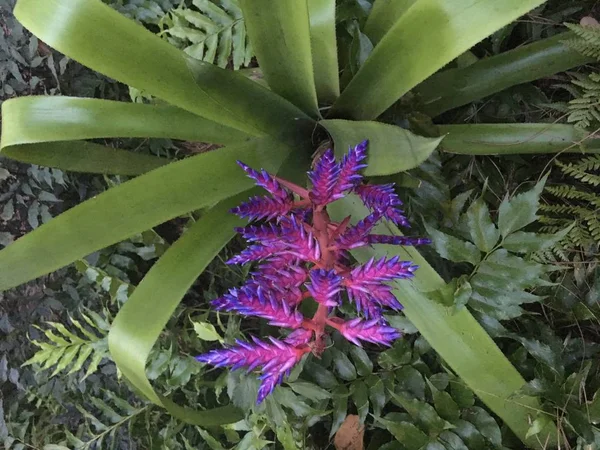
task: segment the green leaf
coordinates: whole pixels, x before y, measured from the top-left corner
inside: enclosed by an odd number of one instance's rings
[[[358,380],[353,383],[351,387],[352,393],[352,399],[356,407],[359,418],[359,422],[362,424],[365,420],[369,410],[369,400],[368,395],[369,391],[366,385],[363,381]]]
[[[247,194],[243,194],[220,204],[207,213],[188,230],[171,246],[150,270],[117,315],[112,325],[108,338],[110,353],[121,373],[145,396],[155,404],[165,407],[172,415],[186,422],[202,426],[208,426],[234,422],[244,417],[242,412],[230,406],[204,411],[196,411],[178,405],[156,392],[146,377],[145,367],[149,354],[174,311],[191,285],[223,247],[235,234],[234,227],[241,225],[243,221],[230,214],[229,209],[240,202]]]
[[[350,347],[350,355],[359,375],[364,377],[372,373],[373,369],[373,363],[363,348],[355,346]]]
[[[330,433],[330,439],[337,431],[341,425],[344,421],[347,415],[348,394],[348,389],[343,385],[339,385],[334,389],[333,394],[333,410],[332,425]]]
[[[337,349],[333,348],[332,350],[333,358],[333,363],[335,371],[338,376],[344,380],[348,381],[352,381],[356,379],[357,375],[356,370],[354,366],[346,355]]]
[[[466,67],[447,70],[437,73],[418,86],[415,90],[424,106],[423,112],[433,117],[449,110],[488,96],[514,86],[550,76],[593,61],[593,58],[587,57],[565,45],[563,41],[574,35],[570,33],[564,33],[540,40],[528,45],[523,45],[513,50],[494,56],[482,59]]]
[[[263,138],[240,145],[209,152],[162,167],[111,189],[67,211],[0,251],[0,265],[2,272],[0,291],[13,287],[64,266],[97,250],[146,230],[177,216],[199,208],[205,207],[249,189],[253,185],[234,162],[241,159],[251,166],[277,172],[290,148],[268,138]]]
[[[225,144],[245,142],[249,136],[241,132],[202,118],[176,107],[150,105],[103,100],[65,97],[23,97],[4,102],[2,107],[4,130],[0,147],[3,155],[24,162],[81,172],[138,175],[160,167],[170,162],[166,159],[118,149],[79,140],[118,137],[145,137],[168,138]]]
[[[451,430],[458,435],[467,446],[470,449],[475,449],[486,448],[486,444],[485,440],[481,434],[473,424],[464,420],[458,420],[453,422],[454,428]]]
[[[331,389],[335,388],[338,384],[336,378],[333,373],[326,369],[320,365],[312,362],[307,362],[305,366],[306,373],[318,384],[322,387],[327,389]]]
[[[498,226],[501,234],[505,238],[510,234],[522,228],[538,219],[536,214],[539,207],[539,202],[540,196],[546,182],[548,175],[545,175],[531,190],[517,195],[510,200],[506,197],[499,206]]]
[[[518,231],[511,234],[505,239],[502,245],[506,249],[512,252],[526,254],[535,252],[550,248],[566,237],[573,227],[573,225],[563,230],[553,234],[542,234]]]
[[[193,324],[194,330],[199,339],[206,341],[218,341],[223,342],[223,339],[212,324],[205,322],[192,322]]]
[[[493,155],[555,153],[579,153],[583,151],[591,153],[600,153],[600,139],[591,139],[586,131],[578,129],[571,125],[542,123],[538,124],[512,124],[478,124],[456,125],[442,125],[438,126],[440,134],[445,136],[439,149],[451,153],[473,155]]]
[[[500,428],[494,419],[483,409],[479,407],[474,406],[463,412],[462,417],[463,419],[472,423],[484,437],[486,437],[494,446],[501,446],[502,442],[502,438]]]
[[[438,441],[442,444],[445,450],[469,450],[469,449],[458,435],[450,431],[443,431],[438,437]]]
[[[331,136],[334,142],[336,155],[340,157],[347,152],[349,147],[353,147],[367,139],[369,143],[367,161],[368,166],[363,173],[368,176],[375,176],[388,175],[414,168],[426,160],[441,142],[441,138],[428,138],[416,135],[409,131],[396,126],[382,123],[363,121],[359,122],[343,120],[324,120],[318,123],[323,126]]]
[[[365,32],[373,43],[377,44],[409,8],[413,6],[418,0],[402,0],[398,1],[382,0],[376,0],[374,3],[365,25]]]
[[[369,389],[369,399],[373,409],[373,414],[376,416],[380,416],[383,409],[387,401],[384,384],[380,376],[374,375],[370,375],[364,380]]]
[[[403,394],[390,391],[391,396],[393,401],[400,406],[405,409],[419,427],[426,430],[431,435],[436,435],[445,429],[447,425],[447,422],[441,418],[430,404],[416,399],[410,399]]]
[[[407,450],[419,450],[429,441],[429,437],[413,424],[406,422],[397,422],[380,418],[376,419],[383,423],[388,431],[401,443],[402,443]]]
[[[457,404],[452,398],[449,393],[442,390],[438,390],[432,383],[427,380],[429,386],[432,392],[433,399],[435,408],[440,417],[448,421],[453,422],[459,419],[460,415],[460,410]]]
[[[398,255],[402,260],[410,260],[420,266],[411,282],[398,282],[394,284],[396,297],[401,298],[404,306],[403,312],[451,369],[461,377],[461,382],[477,393],[481,400],[496,414],[524,441],[529,426],[528,421],[532,408],[539,409],[540,405],[534,397],[517,394],[525,383],[518,371],[514,368],[474,317],[464,308],[455,314],[449,314],[446,308],[429,298],[427,293],[442,288],[445,284],[443,280],[414,248],[409,247],[389,249],[372,248],[353,249],[352,254],[360,263],[375,257]],[[350,214],[357,218],[366,216],[368,211],[356,196],[349,196],[328,206],[328,210],[334,220],[340,220]],[[550,443],[556,440],[556,430],[526,441],[527,445],[536,448],[541,448],[537,438],[544,442],[547,437]],[[397,235],[402,235],[396,227],[388,223],[382,223],[375,228],[373,232]],[[451,386],[453,398],[460,405]]]
[[[288,100],[314,118],[320,115],[318,108],[312,58],[308,8],[307,1],[281,0],[274,2],[267,0],[240,0],[249,36],[256,54],[261,69],[272,91]]]
[[[235,72],[219,68],[209,63],[195,60],[162,39],[117,12],[99,0],[49,0],[41,3],[37,0],[19,0],[14,11],[16,18],[35,35],[50,46],[86,66],[119,81],[165,100],[174,105],[208,119],[254,135],[270,134],[276,136],[298,118],[306,117],[301,111],[275,94]]]
[[[332,103],[336,100],[340,93],[339,76],[336,35],[335,28],[335,0],[308,0],[308,5],[310,24],[310,32],[312,52],[312,59],[316,89],[317,95],[319,102]]]
[[[552,421],[549,417],[544,415],[541,415],[535,419],[532,423],[528,431],[526,436],[527,438],[535,436],[542,432]]]
[[[332,396],[330,393],[314,384],[307,382],[300,381],[296,381],[296,382],[288,384],[292,389],[296,393],[314,401],[318,401],[328,399]]]
[[[430,226],[426,225],[427,234],[431,239],[434,246],[438,254],[444,258],[456,262],[468,262],[474,265],[478,264],[481,259],[481,253],[476,246],[469,242],[468,242],[434,229]]]
[[[467,211],[467,221],[471,238],[479,250],[483,252],[488,252],[492,250],[498,241],[500,235],[498,230],[491,219],[488,207],[483,198],[480,198],[472,203]]]
[[[502,27],[544,2],[544,0],[483,0],[475,2],[468,0],[420,0],[402,14],[377,45],[365,63],[342,93],[330,112],[333,117],[343,117],[358,120],[372,120],[381,114],[403,95],[457,57]]]

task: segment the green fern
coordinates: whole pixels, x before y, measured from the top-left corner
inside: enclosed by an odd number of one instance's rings
[[[253,50],[247,36],[243,15],[237,0],[192,0],[194,9],[183,4],[172,11],[162,19],[160,24],[161,30],[160,35],[195,59],[217,64],[220,67],[225,68],[231,62],[234,70],[250,65],[253,55]]]
[[[600,174],[592,172],[600,172],[600,154],[582,158],[577,161],[567,163],[559,161],[554,162],[560,171],[567,179],[564,184],[546,187],[545,192],[551,194],[554,202],[540,205],[541,216],[538,221],[542,224],[541,232],[554,233],[574,223],[575,225],[561,242],[544,252],[538,253],[537,258],[542,261],[570,261],[569,255],[576,251],[578,247],[585,252],[591,248],[600,246],[600,193],[597,188],[600,184]]]
[[[106,319],[92,311],[87,311],[87,314],[81,313],[81,317],[92,331],[91,331],[79,321],[69,316],[74,331],[69,330],[64,324],[53,322],[46,322],[51,328],[43,332],[47,340],[46,342],[33,340],[33,344],[40,348],[33,356],[22,365],[39,364],[42,371],[54,367],[53,376],[66,371],[66,375],[78,372],[88,361],[89,364],[82,380],[86,378],[97,370],[100,363],[108,354],[107,336],[110,327]],[[41,327],[35,327],[42,331]]]
[[[582,25],[567,23],[564,24],[575,34],[575,37],[564,41],[565,44],[586,56],[593,57],[600,60],[600,27],[587,25]]]
[[[570,123],[574,123],[576,128],[582,129],[597,128],[600,123],[600,74],[596,73],[591,73],[586,76],[582,75],[576,75],[577,79],[572,80],[573,85],[579,88],[574,91],[576,97],[569,102],[567,121]]]

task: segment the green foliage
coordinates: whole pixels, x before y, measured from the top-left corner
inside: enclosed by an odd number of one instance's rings
[[[540,196],[546,180],[545,177],[532,189],[511,198],[505,197],[499,207],[496,225],[492,219],[488,206],[481,197],[471,203],[466,212],[462,213],[467,196],[462,196],[456,207],[455,223],[457,236],[427,227],[428,233],[438,254],[444,258],[456,262],[466,262],[473,266],[472,270],[453,280],[435,294],[437,301],[457,311],[461,309],[465,304],[475,310],[500,320],[506,320],[521,316],[523,312],[522,305],[542,301],[543,297],[530,292],[549,283],[546,275],[550,268],[535,261],[531,255],[554,245],[565,237],[570,230],[568,227],[553,234],[540,234],[521,230],[536,220]]]
[[[574,92],[576,98],[570,101],[568,105],[568,110],[569,114],[566,120],[570,123],[574,123],[576,127],[584,130],[597,128],[600,123],[600,74],[596,73],[591,73],[586,75],[577,75],[576,79],[572,80],[572,84],[580,88]]]
[[[569,23],[564,23],[568,28],[575,33],[576,37],[564,41],[567,45],[585,55],[598,59],[600,59],[600,27],[593,25],[581,25]]]
[[[556,259],[566,261],[572,258],[568,254],[573,254],[579,246],[586,252],[600,245],[600,216],[598,212],[600,207],[600,196],[597,192],[600,184],[600,176],[594,172],[600,172],[600,158],[596,156],[590,156],[567,162],[556,161],[555,163],[563,177],[560,184],[546,187],[546,192],[550,194],[549,203],[541,205],[540,209],[543,213],[539,222],[543,224],[542,231],[551,233],[574,223],[574,225],[565,238],[539,256],[543,259]]]
[[[242,11],[237,0],[192,0],[194,8],[186,6],[184,2],[177,8],[172,10],[160,20],[161,35],[174,45],[195,59],[213,63],[224,68],[231,64],[235,71],[250,64],[254,55],[251,44],[248,39]]]
[[[41,370],[48,370],[54,367],[51,377],[65,370],[67,375],[78,372],[87,364],[87,369],[83,376],[83,380],[98,370],[99,365],[108,355],[107,334],[110,328],[109,319],[103,317],[92,311],[86,313],[82,312],[80,315],[86,325],[80,321],[70,317],[71,330],[61,323],[53,322],[46,322],[52,328],[42,331],[47,341],[33,340],[33,344],[40,348],[33,356],[23,364],[25,366],[35,364],[39,366]]]

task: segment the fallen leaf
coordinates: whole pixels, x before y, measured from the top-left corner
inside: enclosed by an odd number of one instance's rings
[[[364,450],[364,425],[361,424],[357,415],[348,415],[335,435],[334,440],[334,445],[336,450]]]

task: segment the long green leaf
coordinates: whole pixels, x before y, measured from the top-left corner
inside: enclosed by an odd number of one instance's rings
[[[260,66],[271,90],[288,100],[314,118],[319,116],[311,50],[311,46],[307,0],[240,0],[249,36]]]
[[[14,99],[4,102],[2,106],[3,117],[0,150],[3,155],[20,161],[69,170],[97,173],[108,173],[128,175],[141,174],[166,164],[169,160],[76,140],[83,139],[122,137],[144,137],[167,138],[225,144],[241,143],[251,138],[247,134],[200,117],[176,107],[137,104],[85,98],[33,96]]]
[[[419,0],[376,0],[366,22],[364,31],[373,44],[377,44],[407,10]]]
[[[532,397],[520,396],[516,394],[524,385],[525,381],[466,308],[453,314],[450,310],[428,297],[427,293],[443,288],[445,284],[443,280],[419,253],[413,248],[408,247],[391,249],[388,245],[375,247],[358,249],[351,253],[361,262],[376,257],[399,255],[402,259],[411,260],[419,266],[413,282],[401,282],[395,284],[395,293],[404,306],[404,313],[441,357],[479,397],[491,410],[503,419],[513,432],[531,447],[540,448],[545,444],[550,445],[556,440],[556,428],[552,422],[540,435],[541,443],[534,439],[525,439],[531,418],[540,408],[538,400]],[[351,214],[357,219],[366,216],[369,212],[354,195],[333,204],[328,209],[339,219]],[[389,224],[381,224],[375,229],[378,233],[401,235],[398,229]]]
[[[336,34],[335,25],[335,0],[308,0],[313,69],[318,100],[321,102],[333,103],[340,94],[339,75]]]
[[[334,141],[336,155],[340,157],[347,152],[348,148],[354,146],[367,139],[369,140],[368,165],[364,172],[365,175],[388,175],[408,170],[417,166],[426,160],[439,144],[442,138],[428,138],[416,135],[409,131],[396,126],[382,123],[365,121],[329,120],[324,120],[319,123],[329,132]]]
[[[0,291],[14,287],[64,266],[93,252],[190,211],[211,205],[249,189],[252,184],[235,162],[241,160],[254,167],[261,167],[276,173],[291,149],[270,138],[261,138],[240,145],[228,147],[173,163],[145,174],[109,190],[69,210],[11,244],[0,252]]]
[[[486,124],[444,125],[438,127],[441,135],[446,135],[440,147],[444,151],[451,153],[479,155],[538,153],[556,153],[560,152],[579,153],[600,153],[600,140],[590,134],[571,125],[538,123],[540,124]]]
[[[383,112],[404,94],[480,41],[533,8],[543,3],[545,0],[420,0],[407,10],[381,40],[336,102],[330,113],[332,117],[341,117],[362,120],[372,120]]]
[[[222,69],[209,63],[196,61],[146,29],[121,15],[100,0],[18,0],[14,13],[18,20],[44,42],[81,63],[110,77],[154,95],[174,105],[214,121],[254,135],[275,134],[298,118],[307,118],[300,110],[272,92],[234,72]]]
[[[464,68],[447,70],[434,75],[416,88],[415,92],[421,96],[421,100],[424,105],[424,112],[433,117],[453,108],[461,106],[490,95],[515,85],[521,84],[545,77],[594,61],[594,58],[587,57],[565,45],[563,41],[573,36],[572,33],[564,33],[477,62]]]
[[[108,340],[111,355],[122,374],[144,395],[151,401],[166,408],[170,413],[183,421],[197,425],[208,426],[235,422],[242,419],[244,413],[232,407],[226,407],[202,411],[195,410],[177,405],[154,390],[146,375],[145,368],[148,357],[160,334],[183,297],[196,279],[223,247],[235,234],[234,227],[243,225],[243,221],[229,213],[229,209],[240,203],[244,198],[248,198],[248,192],[222,202],[207,213],[175,242],[149,271],[119,312],[111,327]]]

